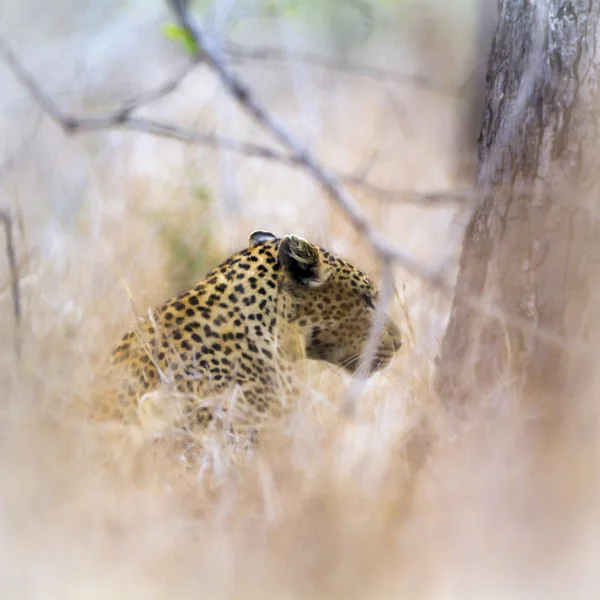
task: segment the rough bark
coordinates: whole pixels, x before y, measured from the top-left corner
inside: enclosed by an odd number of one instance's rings
[[[477,159],[477,141],[481,130],[486,98],[486,87],[487,61],[498,18],[498,11],[497,0],[477,0],[476,5],[475,32],[473,43],[472,71],[465,87],[465,101],[461,118],[461,125],[458,137],[459,154],[463,157],[462,171],[472,179],[476,171]]]
[[[572,344],[588,326],[581,320],[585,314],[591,322],[593,281],[599,266],[593,260],[598,218],[598,129],[600,118],[598,87],[599,65],[596,58],[599,3],[593,0],[503,0],[488,62],[486,104],[478,148],[479,153],[477,183],[482,198],[465,233],[457,283],[449,324],[442,344],[437,383],[440,394],[452,407],[491,397],[508,382],[556,395],[566,384]],[[501,311],[505,319],[488,316],[480,310],[483,303]]]

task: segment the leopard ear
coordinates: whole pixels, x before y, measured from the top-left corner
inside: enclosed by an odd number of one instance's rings
[[[253,247],[261,243],[269,241],[276,241],[277,237],[272,233],[260,230],[255,230],[257,231],[252,232],[249,238],[249,247]]]
[[[282,238],[279,246],[278,255],[279,261],[283,270],[287,273],[291,281],[297,284],[313,288],[318,287],[326,281],[329,275],[329,269],[323,264],[321,251],[304,239],[293,235],[287,235]]]

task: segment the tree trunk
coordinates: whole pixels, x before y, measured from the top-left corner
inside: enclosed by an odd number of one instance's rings
[[[472,70],[465,87],[465,100],[461,117],[461,125],[458,136],[459,154],[462,158],[460,173],[467,177],[473,178],[476,170],[477,162],[477,142],[481,129],[485,104],[485,84],[487,69],[487,61],[498,18],[497,0],[477,0],[476,5],[475,34],[473,42]]]
[[[486,103],[482,129],[479,139],[477,185],[482,197],[466,230],[450,320],[443,342],[438,364],[437,388],[449,406],[471,406],[483,399],[505,398],[506,384],[553,397],[562,395],[572,373],[570,363],[582,365],[572,350],[594,321],[594,277],[600,266],[594,262],[598,216],[597,208],[600,107],[598,90],[600,70],[596,56],[599,3],[594,0],[502,0],[499,19],[488,63]]]

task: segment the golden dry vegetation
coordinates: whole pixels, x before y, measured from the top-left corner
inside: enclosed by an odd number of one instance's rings
[[[507,385],[478,416],[461,425],[449,418],[432,390],[435,356],[448,314],[450,301],[398,266],[393,314],[406,333],[406,344],[388,370],[370,380],[352,419],[338,413],[351,378],[329,367],[311,363],[308,373],[313,396],[283,428],[270,433],[254,451],[234,444],[208,447],[198,466],[187,470],[170,455],[150,452],[147,447],[111,446],[109,461],[103,430],[69,411],[74,398],[88,395],[111,347],[139,314],[202,276],[207,269],[246,243],[249,232],[257,228],[303,235],[336,251],[377,276],[377,262],[362,239],[305,173],[276,164],[128,132],[90,133],[68,138],[31,102],[6,69],[2,68],[0,118],[2,130],[1,203],[15,216],[23,315],[20,331],[15,330],[6,260],[0,261],[0,390],[0,588],[3,598],[387,598],[594,597],[598,592],[598,452],[593,391],[572,398],[575,425],[553,439],[525,435],[529,416]],[[362,172],[383,187],[422,191],[463,188],[457,166],[460,100],[446,94],[297,65],[293,68],[248,64],[239,70],[269,108],[302,137],[325,163],[344,172]],[[4,17],[13,49],[55,100],[75,112],[96,113],[168,77],[186,58],[160,35],[161,9],[131,2],[109,14],[63,1],[50,10],[42,3],[8,3]],[[357,60],[461,83],[469,72],[470,5],[407,1],[399,26],[357,53]],[[389,238],[431,268],[443,264],[453,273],[466,213],[450,203],[435,207],[387,201],[354,189],[364,209]],[[147,115],[241,139],[264,142],[269,139],[228,99],[214,78],[200,67],[173,95],[144,110]],[[301,44],[303,29],[288,25],[269,29],[259,23],[241,30],[246,39]]]

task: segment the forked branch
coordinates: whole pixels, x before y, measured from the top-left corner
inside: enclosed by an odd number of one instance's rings
[[[15,76],[42,110],[60,127],[69,135],[88,131],[125,130],[234,153],[253,158],[277,162],[290,167],[303,167],[304,162],[301,156],[286,152],[282,152],[272,147],[178,126],[168,122],[134,116],[139,109],[174,92],[201,61],[198,58],[179,71],[175,76],[154,90],[135,96],[108,113],[96,116],[83,116],[70,114],[61,109],[26,70],[2,38],[0,36],[0,54]],[[382,187],[368,181],[364,178],[351,174],[338,174],[339,180],[349,186],[359,188],[383,201],[390,202],[412,202],[420,204],[465,203],[470,201],[472,194],[460,191],[444,191],[425,193]]]

